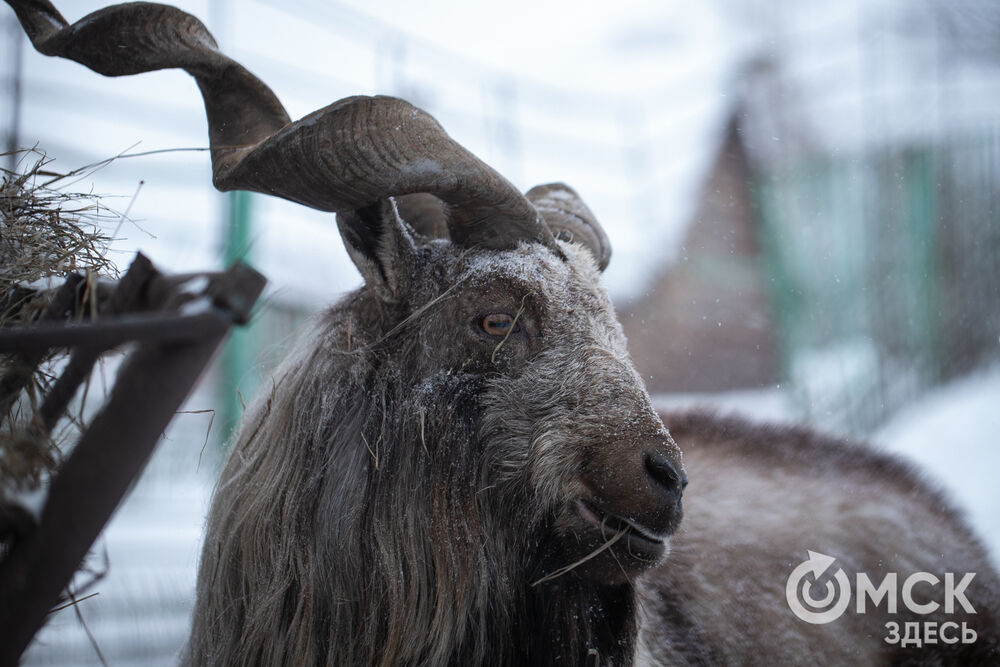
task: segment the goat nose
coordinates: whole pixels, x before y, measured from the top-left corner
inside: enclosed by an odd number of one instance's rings
[[[668,497],[674,502],[679,501],[681,495],[688,482],[686,473],[679,471],[673,462],[663,453],[659,451],[646,451],[644,457],[645,469],[653,487]]]

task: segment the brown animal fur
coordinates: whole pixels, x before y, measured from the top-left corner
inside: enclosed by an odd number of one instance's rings
[[[685,519],[672,541],[672,553],[663,563],[640,578],[643,615],[639,655],[649,664],[684,665],[749,664],[761,665],[822,664],[853,665],[900,664],[995,664],[1000,657],[1000,581],[981,545],[949,502],[911,467],[868,446],[825,437],[803,428],[754,425],[738,418],[699,413],[662,415],[666,424],[683,449],[691,483],[685,497]],[[826,625],[810,625],[792,615],[785,600],[785,583],[792,569],[806,558],[807,549],[834,556],[854,583],[854,573],[866,572],[877,585],[887,572],[898,572],[898,586],[912,572],[927,571],[943,579],[944,572],[977,573],[965,594],[978,613],[914,615],[900,603],[898,614],[888,615],[884,604],[856,615],[853,601],[844,616]],[[932,644],[904,649],[884,642],[889,621],[898,623],[901,633],[906,622],[965,622],[979,634],[975,644]],[[926,601],[942,601],[943,584],[913,590],[932,593]]]

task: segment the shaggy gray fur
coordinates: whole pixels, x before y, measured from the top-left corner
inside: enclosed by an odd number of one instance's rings
[[[192,664],[516,664],[576,656],[568,664],[599,656],[601,664],[629,664],[634,634],[632,576],[651,561],[629,551],[625,539],[566,574],[534,587],[530,584],[600,548],[614,533],[599,535],[579,517],[578,500],[592,497],[610,512],[640,522],[666,505],[646,479],[641,453],[652,446],[679,464],[679,456],[627,356],[625,341],[590,254],[575,244],[564,244],[565,260],[537,243],[502,252],[462,249],[444,240],[415,246],[405,228],[394,225],[374,254],[356,259],[369,284],[331,309],[246,418],[220,482],[211,511],[198,588],[199,594],[188,658]],[[504,340],[489,337],[478,327],[484,313],[515,313],[518,328]],[[609,468],[635,481],[601,490]],[[673,530],[678,517],[648,517],[664,534]]]

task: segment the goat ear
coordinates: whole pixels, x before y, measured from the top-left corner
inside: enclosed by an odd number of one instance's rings
[[[385,199],[366,207],[337,214],[337,224],[348,253],[367,284],[374,290],[379,298],[386,302],[397,302],[402,298],[411,273],[416,252],[414,241],[411,234],[399,216],[394,203],[391,199]]]

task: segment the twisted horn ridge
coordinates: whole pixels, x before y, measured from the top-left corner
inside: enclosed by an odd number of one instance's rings
[[[353,97],[340,100],[293,123],[274,93],[249,71],[220,52],[213,37],[198,19],[174,7],[149,3],[126,3],[101,9],[70,25],[48,0],[8,0],[36,49],[47,55],[69,58],[105,76],[119,76],[169,68],[182,68],[196,79],[204,100],[208,120],[215,186],[221,190],[243,189],[278,196],[324,211],[359,210],[389,196],[423,192],[435,195],[445,204],[449,234],[454,243],[500,249],[513,247],[521,240],[537,241],[559,253],[553,237],[533,205],[507,180],[449,137],[432,117],[401,99],[387,97]]]
[[[536,207],[553,235],[559,240],[582,243],[592,253],[601,272],[607,267],[611,256],[611,245],[604,231],[590,210],[574,190],[562,183],[553,183],[533,187],[525,196]]]
[[[182,68],[195,78],[202,93],[208,118],[215,182],[220,189],[234,189],[239,186],[227,181],[227,175],[249,147],[258,143],[289,123],[290,119],[274,93],[250,72],[218,51],[215,40],[198,19],[171,6],[143,3],[117,5],[99,10],[70,25],[48,0],[8,0],[36,49],[46,55],[71,59],[102,75],[115,77],[171,68]]]

